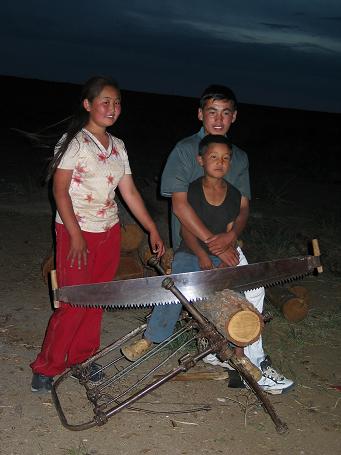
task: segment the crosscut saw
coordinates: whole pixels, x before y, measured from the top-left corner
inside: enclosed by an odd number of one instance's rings
[[[225,289],[230,289],[236,291],[246,291],[262,287],[267,287],[280,284],[300,278],[311,273],[316,269],[321,270],[320,256],[307,255],[298,257],[280,259],[241,266],[168,275],[182,294],[191,302],[199,301],[207,298],[216,292]],[[179,303],[175,296],[162,286],[166,275],[141,278],[82,285],[68,286],[59,288],[52,283],[54,298],[54,306],[58,308],[59,302],[68,303],[76,306],[95,307],[101,307],[105,309],[150,306],[154,305]]]

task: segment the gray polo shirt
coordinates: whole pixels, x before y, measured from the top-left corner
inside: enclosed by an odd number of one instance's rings
[[[204,175],[203,169],[198,163],[196,158],[200,141],[205,135],[203,127],[199,132],[178,142],[172,151],[169,156],[161,178],[161,195],[167,197],[171,197],[174,192],[187,192],[190,183],[200,177]],[[233,145],[233,151],[231,167],[225,179],[237,188],[244,197],[251,198],[249,175],[249,164],[247,154],[239,148]],[[172,240],[173,250],[177,249],[181,241],[180,232],[180,223],[172,212]]]

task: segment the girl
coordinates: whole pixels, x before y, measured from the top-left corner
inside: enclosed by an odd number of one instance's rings
[[[102,77],[94,77],[87,82],[83,89],[79,110],[74,115],[67,133],[62,138],[57,145],[54,157],[49,168],[48,179],[53,175],[53,191],[57,207],[56,222],[56,267],[59,286],[75,285],[109,281],[114,278],[119,263],[120,253],[120,227],[115,199],[115,191],[117,187],[129,208],[148,233],[152,250],[159,258],[164,252],[164,246],[155,224],[148,213],[133,180],[125,147],[121,140],[109,134],[105,129],[115,123],[121,113],[121,100],[119,88],[113,80]],[[53,314],[50,319],[41,351],[31,366],[33,373],[31,388],[33,392],[50,392],[54,376],[62,373],[65,369],[85,361],[99,349],[102,309],[75,308],[63,303]],[[92,364],[91,374],[95,375],[98,370],[97,364]]]

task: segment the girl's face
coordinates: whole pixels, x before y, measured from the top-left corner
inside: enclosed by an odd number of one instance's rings
[[[105,86],[97,97],[90,101],[87,99],[84,100],[83,105],[87,112],[89,112],[89,119],[87,126],[94,129],[105,129],[115,123],[121,112],[121,100],[119,91],[113,87],[109,86]]]

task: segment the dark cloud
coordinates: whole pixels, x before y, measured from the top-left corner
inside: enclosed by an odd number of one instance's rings
[[[299,29],[298,26],[292,25],[281,24],[271,23],[262,22],[260,24],[271,29],[280,30],[297,30]]]
[[[244,102],[341,112],[341,98],[339,87],[341,71],[341,29],[339,25],[341,7],[331,0],[302,4],[297,9],[296,2],[289,0],[280,4],[264,0],[237,2],[216,1],[209,4],[203,0],[181,2],[177,0],[165,0],[159,3],[151,0],[125,2],[116,0],[78,1],[66,2],[62,0],[53,3],[40,0],[6,3],[2,8],[2,25],[0,33],[7,46],[3,46],[0,55],[0,73],[45,79],[73,82],[81,82],[93,74],[113,74],[126,89],[194,96],[201,92],[203,87],[212,82],[224,83],[232,86]]]
[[[322,20],[331,21],[341,22],[341,16],[337,17],[323,17],[321,18]]]

